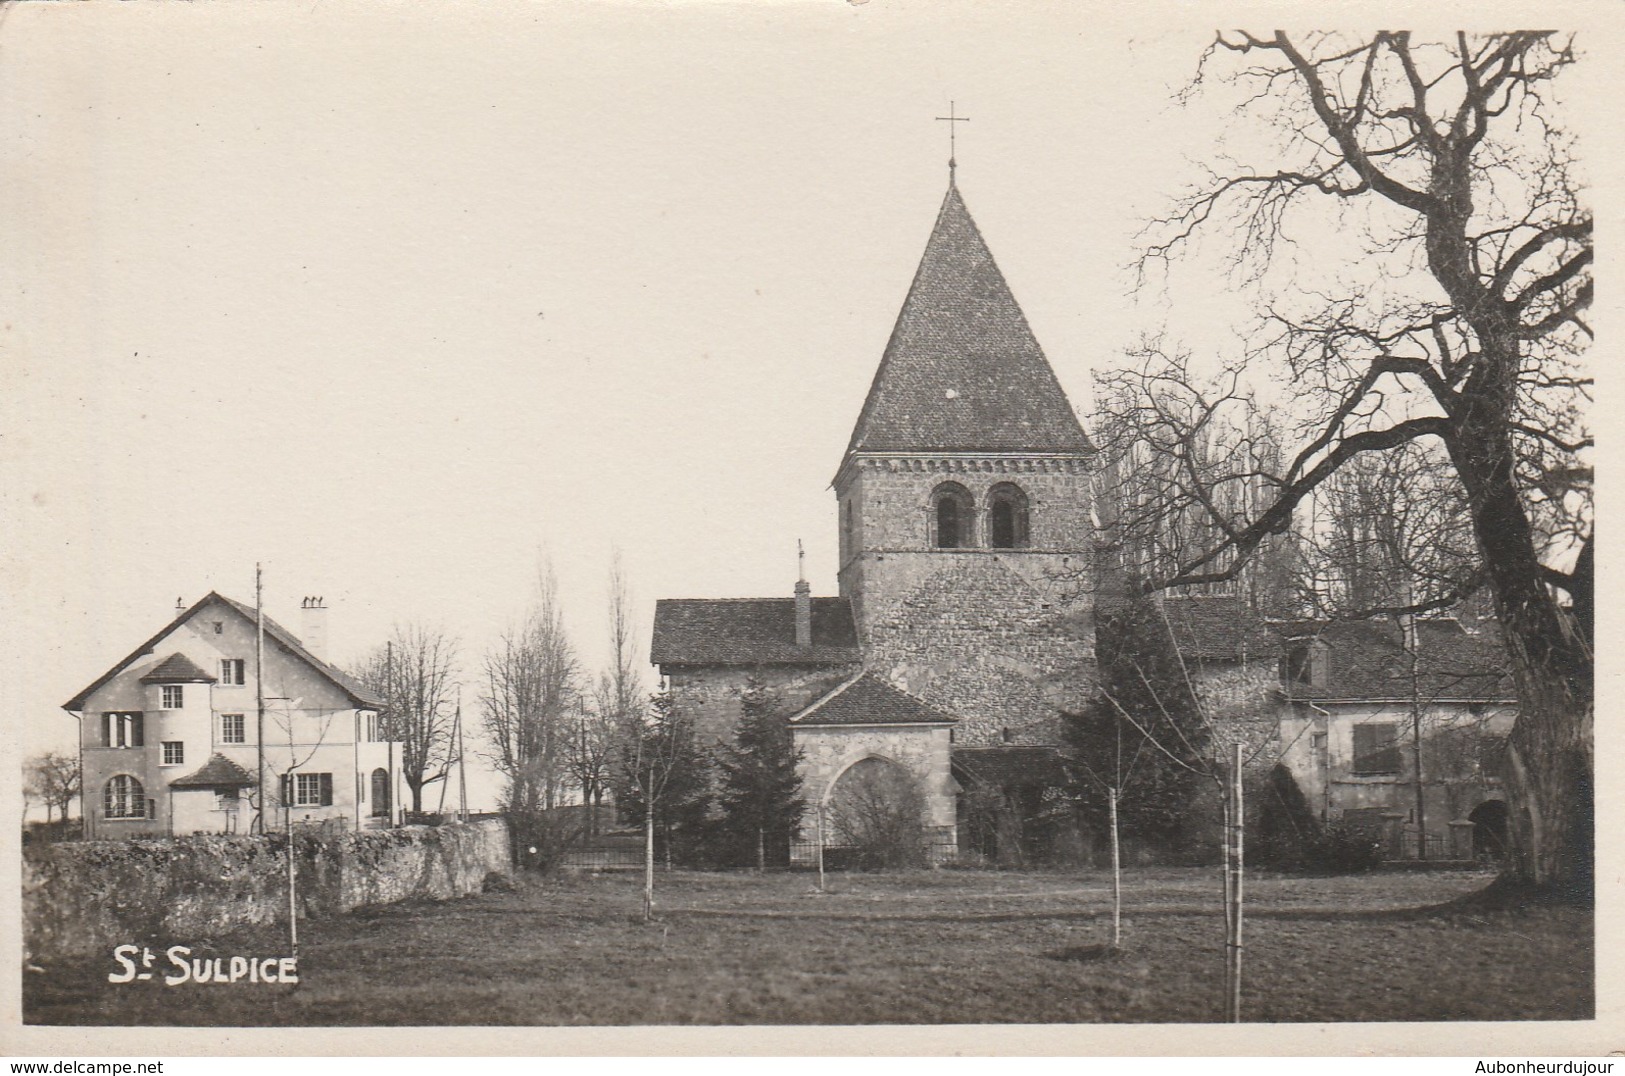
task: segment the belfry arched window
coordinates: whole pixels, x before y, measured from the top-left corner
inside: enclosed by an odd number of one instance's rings
[[[988,497],[988,544],[995,548],[1022,548],[1028,546],[1030,539],[1028,498],[1021,488],[1012,483],[1001,483],[990,489]]]
[[[958,483],[948,482],[938,486],[932,493],[932,544],[937,548],[948,549],[973,546],[974,504],[970,492]]]

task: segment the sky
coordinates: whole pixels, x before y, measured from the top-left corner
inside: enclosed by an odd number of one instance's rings
[[[267,613],[295,627],[302,595],[326,597],[332,659],[345,665],[407,620],[440,624],[461,641],[465,712],[473,713],[482,651],[523,611],[544,558],[556,570],[567,621],[588,669],[606,661],[605,581],[613,549],[621,550],[645,642],[657,597],[789,596],[801,538],[815,595],[835,593],[835,471],[946,188],[950,100],[958,112],[959,187],[1075,407],[1087,412],[1091,371],[1111,368],[1144,331],[1220,349],[1246,317],[1246,302],[1213,273],[1192,270],[1138,296],[1129,269],[1142,226],[1199,173],[1228,114],[1223,96],[1174,105],[1212,32],[1057,6],[873,3],[414,6],[410,5],[14,5],[4,12],[0,180],[11,193],[4,278],[5,445],[8,746],[22,754],[71,746],[75,722],[59,705],[209,589],[252,602],[255,563],[265,568]]]

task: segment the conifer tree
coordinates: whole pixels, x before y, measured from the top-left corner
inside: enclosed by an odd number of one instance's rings
[[[1095,831],[1104,832],[1107,809],[1106,788],[1117,787],[1120,799],[1120,829],[1125,838],[1153,846],[1166,853],[1187,851],[1204,835],[1196,831],[1202,812],[1192,810],[1196,799],[1212,785],[1201,773],[1211,739],[1170,631],[1153,596],[1137,592],[1097,612],[1096,650],[1100,687],[1082,713],[1067,715],[1066,738],[1071,753],[1089,777],[1074,790]]]
[[[776,710],[773,697],[755,677],[751,677],[741,697],[742,714],[733,743],[725,746],[720,754],[722,826],[731,861],[742,864],[785,866],[789,860],[789,846],[804,808],[798,764],[801,757],[793,742],[793,732],[784,715]]]

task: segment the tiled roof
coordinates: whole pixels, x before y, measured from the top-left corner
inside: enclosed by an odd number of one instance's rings
[[[1245,599],[1237,596],[1193,596],[1179,595],[1163,597],[1162,603],[1171,630],[1182,655],[1188,659],[1273,660],[1280,651],[1280,639],[1262,617],[1254,611]]]
[[[944,725],[957,723],[957,719],[915,697],[866,672],[849,680],[814,702],[790,719],[793,724],[804,727],[844,725],[906,724],[929,724]]]
[[[956,187],[951,184],[853,432],[848,451],[988,451],[1086,453],[1094,451]]]
[[[204,767],[194,773],[170,782],[171,788],[226,788],[255,786],[258,782],[246,769],[221,754],[215,753]]]
[[[1300,700],[1348,700],[1409,699],[1412,693],[1411,670],[1401,628],[1391,620],[1318,623],[1297,622],[1282,626],[1290,648],[1318,640],[1326,649],[1324,684],[1316,685],[1295,681],[1282,682],[1287,697]],[[1515,693],[1498,627],[1488,622],[1472,633],[1452,618],[1417,621],[1418,691],[1423,701],[1450,700],[1514,701]]]
[[[89,697],[115,676],[142,658],[151,655],[159,643],[178,626],[212,603],[223,605],[253,623],[256,615],[253,608],[212,591],[176,618],[62,706],[73,713],[82,710]],[[296,637],[268,616],[263,618],[266,636],[269,641],[302,660],[345,692],[351,702],[358,708],[381,709],[384,700],[346,674],[311,654]]]
[[[982,784],[1002,788],[1063,786],[1070,783],[1063,756],[1054,746],[1013,746],[954,747],[951,754],[952,766],[962,785]]]
[[[664,599],[657,602],[650,661],[658,665],[853,664],[862,659],[849,599],[838,597],[811,598],[812,645],[804,649],[796,646],[794,598],[724,599]]]
[[[209,683],[216,682],[218,678],[204,671],[183,654],[177,652],[171,655],[139,679],[144,683],[175,683],[200,682]]]

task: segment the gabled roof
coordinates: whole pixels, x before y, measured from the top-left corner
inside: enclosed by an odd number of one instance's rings
[[[893,687],[872,674],[863,673],[845,682],[809,705],[790,719],[791,723],[801,727],[849,725],[871,725],[920,724],[947,725],[957,723],[957,719],[916,697]]]
[[[1317,685],[1294,680],[1283,681],[1282,689],[1289,699],[1327,701],[1408,700],[1412,694],[1411,665],[1401,628],[1391,620],[1372,621],[1295,622],[1281,627],[1290,648],[1316,642],[1325,646],[1325,683]],[[1445,700],[1513,702],[1516,697],[1499,628],[1489,623],[1476,633],[1469,633],[1454,619],[1417,620],[1417,692],[1423,703]]]
[[[1275,660],[1280,652],[1280,637],[1243,597],[1228,595],[1170,595],[1162,598],[1162,605],[1177,646],[1184,658],[1245,661],[1252,660]]]
[[[657,602],[650,661],[658,665],[826,665],[855,664],[862,658],[849,599],[838,597],[811,598],[812,645],[806,649],[796,646],[794,598],[725,599],[664,599]]]
[[[114,677],[141,659],[152,654],[156,647],[177,627],[211,604],[217,604],[226,607],[252,624],[256,618],[253,608],[215,592],[211,592],[177,617],[62,706],[73,713],[82,710],[89,697]],[[311,654],[298,638],[267,615],[263,620],[267,640],[305,663],[342,690],[357,708],[377,710],[383,708],[383,699],[344,673]]]
[[[1000,788],[1011,788],[1065,786],[1071,783],[1060,749],[1053,746],[1002,745],[982,747],[961,747],[956,745],[951,751],[951,766],[962,785],[980,784]]]
[[[170,782],[170,788],[235,788],[256,786],[258,782],[245,768],[216,752],[205,766],[194,773]]]
[[[177,652],[171,655],[140,678],[142,683],[176,683],[201,682],[210,683],[217,682],[218,678],[204,671],[183,654]]]
[[[952,182],[851,437],[847,452],[940,451],[1087,453],[1094,451],[1017,303]]]

